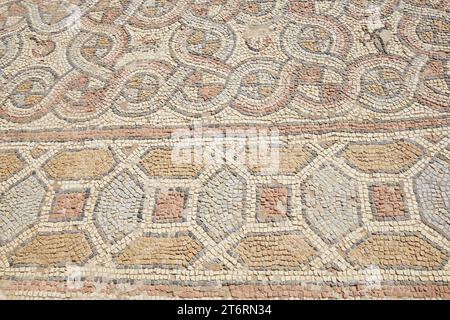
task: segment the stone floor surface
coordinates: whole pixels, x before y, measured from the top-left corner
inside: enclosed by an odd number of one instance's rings
[[[242,299],[356,299],[415,298],[450,299],[450,12],[447,0],[21,0],[0,0],[0,299],[184,299],[197,298]]]

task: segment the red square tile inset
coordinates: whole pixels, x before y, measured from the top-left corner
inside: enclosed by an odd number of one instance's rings
[[[258,220],[262,221],[270,219],[276,219],[281,218],[287,216],[289,207],[289,191],[286,187],[280,186],[265,186],[259,188],[258,193],[259,197],[258,202],[258,210],[257,214]]]
[[[374,215],[379,219],[389,218],[404,217],[406,213],[403,197],[402,188],[398,185],[380,185],[376,186],[371,186],[370,191],[370,195],[372,200],[373,206]]]
[[[82,218],[87,197],[89,193],[86,191],[65,191],[56,194],[53,203],[52,209],[50,215],[50,219],[60,221],[74,220],[78,220]]]
[[[187,199],[187,195],[185,191],[178,188],[177,189],[161,190],[157,191],[155,208],[154,219],[157,222],[170,222],[181,221],[183,218],[183,211],[185,208],[186,201]]]

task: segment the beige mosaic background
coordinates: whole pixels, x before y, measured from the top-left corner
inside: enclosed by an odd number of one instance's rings
[[[450,19],[447,1],[395,0],[376,1],[174,0],[104,0],[4,1],[0,1],[0,299],[171,299],[175,298],[294,299],[450,298],[449,268],[450,230],[450,82]]]

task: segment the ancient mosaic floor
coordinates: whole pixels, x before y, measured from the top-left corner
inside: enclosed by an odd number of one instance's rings
[[[26,0],[20,1],[0,0],[0,298],[250,298],[450,298],[450,171],[450,12],[446,0],[279,0]]]

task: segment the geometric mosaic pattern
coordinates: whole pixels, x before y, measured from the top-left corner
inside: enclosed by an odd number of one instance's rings
[[[226,298],[243,299],[272,298],[450,298],[450,15],[445,1],[400,0],[374,1],[220,0],[216,1],[78,0],[7,0],[0,3],[0,298]]]

